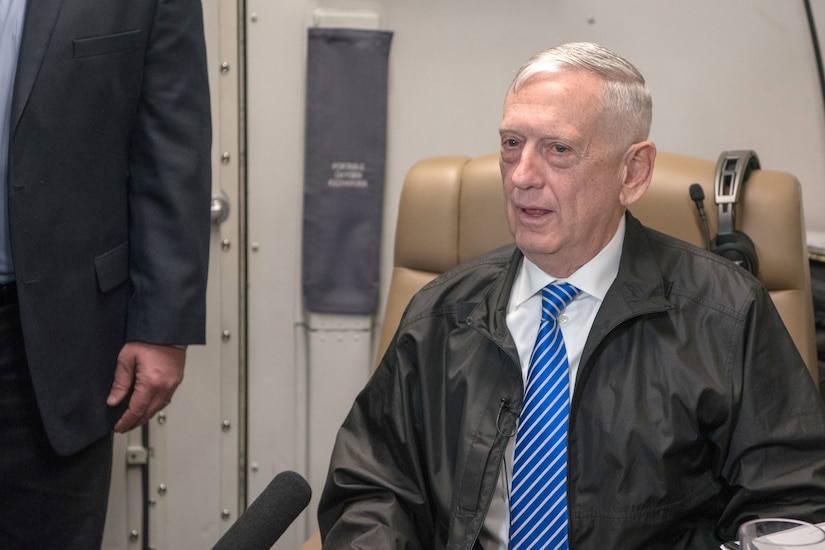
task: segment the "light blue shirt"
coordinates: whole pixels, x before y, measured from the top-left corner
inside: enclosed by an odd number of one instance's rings
[[[9,233],[8,210],[8,158],[10,135],[12,97],[25,13],[26,0],[0,0],[0,285],[14,280],[14,274]]]

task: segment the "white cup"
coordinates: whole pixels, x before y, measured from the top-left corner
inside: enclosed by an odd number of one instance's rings
[[[825,550],[825,531],[815,525],[799,520],[783,518],[766,518],[749,521],[741,525],[738,532],[738,540],[741,550]]]

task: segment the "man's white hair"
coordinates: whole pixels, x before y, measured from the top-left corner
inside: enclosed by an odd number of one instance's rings
[[[647,140],[652,122],[652,98],[644,78],[637,68],[628,61],[605,47],[594,43],[580,42],[565,44],[537,53],[524,65],[517,72],[509,88],[510,92],[517,92],[524,83],[534,77],[546,74],[580,70],[592,73],[600,77],[604,82],[602,101],[602,108],[609,116],[614,117],[633,142]]]

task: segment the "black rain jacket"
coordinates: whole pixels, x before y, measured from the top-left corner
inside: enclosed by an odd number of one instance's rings
[[[629,214],[619,273],[601,305],[585,346],[572,399],[568,446],[570,549],[716,549],[721,541],[735,539],[738,524],[757,515],[825,521],[825,409],[816,389],[766,290],[757,280],[727,260],[647,228]],[[517,351],[505,321],[509,296],[522,254],[511,245],[453,269],[424,287],[411,301],[385,356],[352,408],[337,437],[327,482],[318,509],[324,548],[395,549],[478,549],[477,539],[498,481],[509,434],[513,434],[524,393]]]

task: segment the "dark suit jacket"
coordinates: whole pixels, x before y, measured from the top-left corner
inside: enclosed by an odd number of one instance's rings
[[[205,291],[209,237],[211,124],[200,0],[28,0],[12,103],[9,160],[9,210],[12,247],[26,351],[39,406],[50,441],[57,452],[69,455],[108,433],[124,408],[110,410],[105,403],[113,378],[117,355],[126,340],[168,345],[204,342]]]

